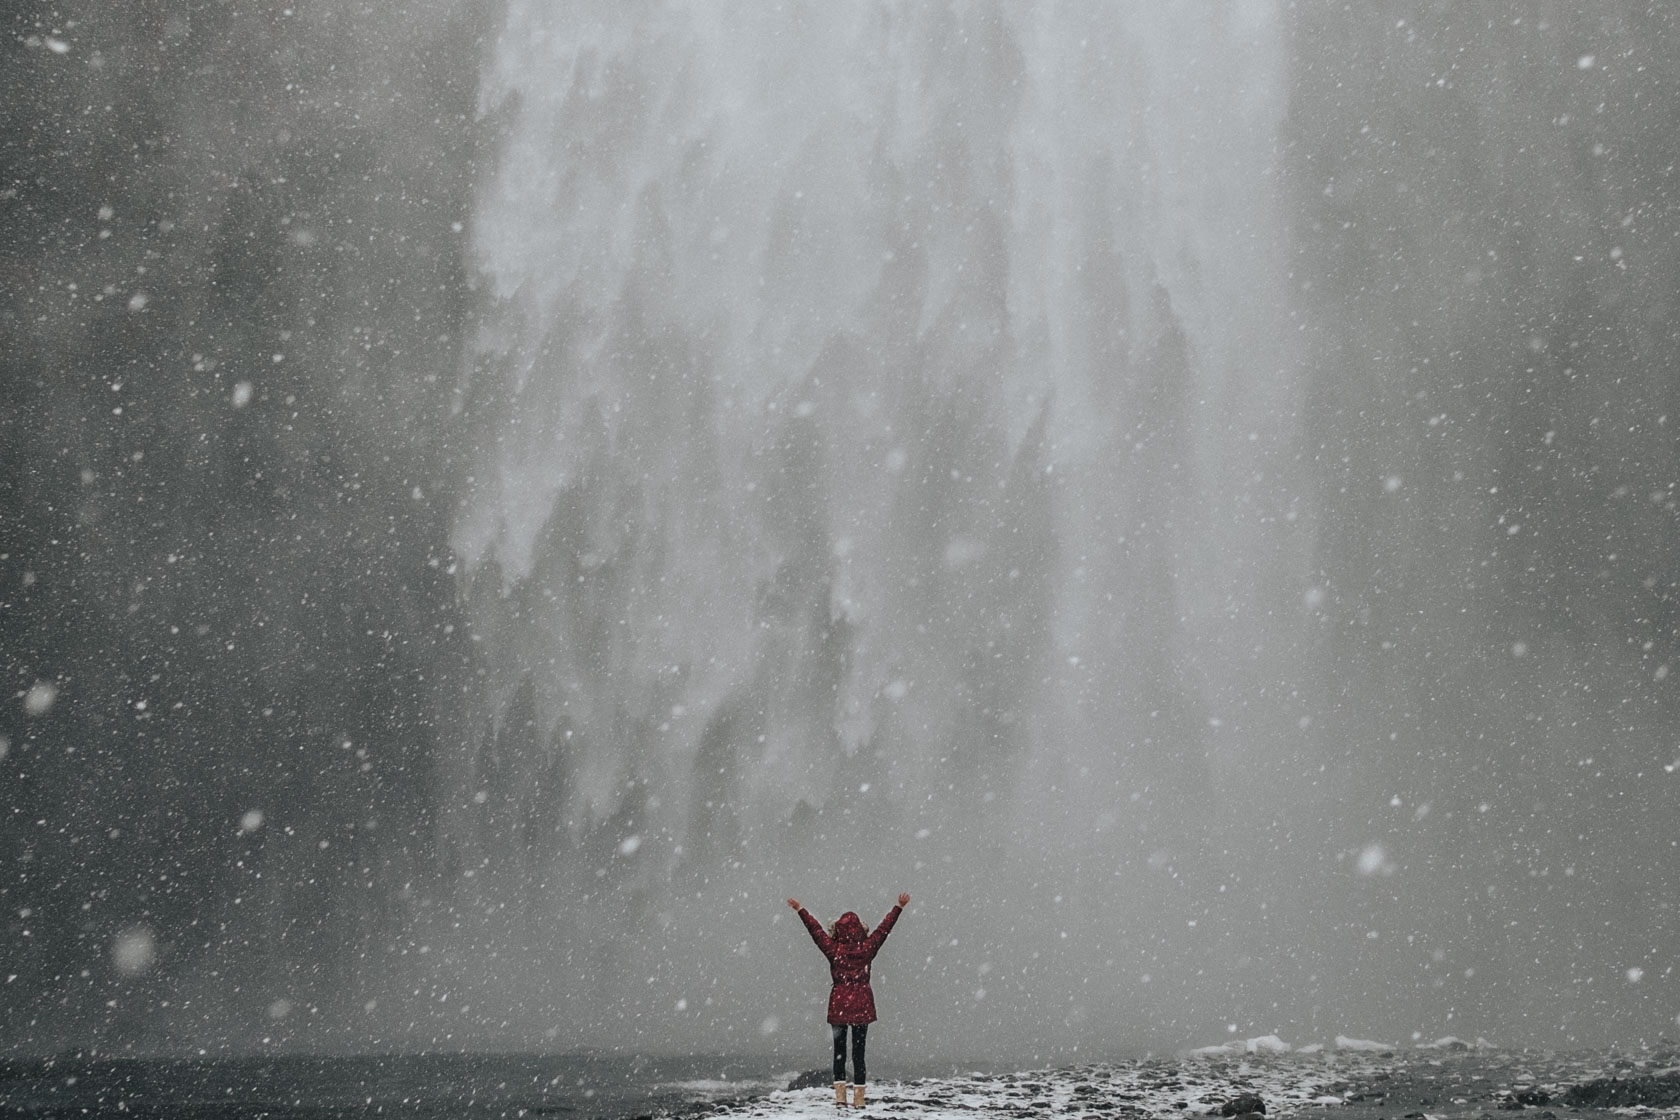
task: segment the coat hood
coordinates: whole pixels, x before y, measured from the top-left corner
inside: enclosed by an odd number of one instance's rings
[[[861,920],[855,912],[847,911],[836,922],[833,936],[840,941],[861,941],[867,937],[867,930]]]

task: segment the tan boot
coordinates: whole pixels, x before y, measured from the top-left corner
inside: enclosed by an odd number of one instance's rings
[[[852,1106],[856,1108],[863,1108],[865,1105],[865,1084],[858,1084],[853,1086],[852,1095]]]
[[[839,1106],[844,1106],[848,1103],[847,1097],[849,1086],[845,1081],[834,1081],[835,1103]]]

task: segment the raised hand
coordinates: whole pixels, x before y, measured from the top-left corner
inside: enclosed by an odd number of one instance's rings
[[[797,910],[801,909],[800,903],[795,899],[790,897],[786,901],[788,906],[792,909]]]
[[[911,896],[907,893],[900,893],[897,899],[898,905],[901,907],[907,906],[911,900]]]

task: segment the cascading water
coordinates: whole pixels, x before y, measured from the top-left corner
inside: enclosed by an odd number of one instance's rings
[[[1281,117],[1280,30],[1270,5],[1075,9],[997,5],[589,6],[512,3],[485,85],[485,106],[506,135],[478,204],[473,238],[488,310],[467,392],[492,433],[455,527],[495,726],[446,794],[447,830],[478,877],[484,910],[540,897],[528,944],[564,963],[546,976],[577,1036],[748,1029],[801,1009],[794,931],[770,927],[783,894],[866,911],[904,886],[924,900],[899,936],[893,1016],[927,1038],[980,1001],[1002,1030],[1113,1043],[1205,1027],[1165,1012],[1206,969],[1179,951],[1230,872],[1208,843],[1252,818],[1255,767],[1275,776],[1309,749],[1299,718],[1306,522],[1288,456],[1297,410],[1273,138]],[[697,939],[741,944],[705,988],[681,962]],[[1006,1045],[983,1030],[967,1046]]]
[[[0,1048],[15,1053],[608,1046],[704,1052],[820,1047],[821,968],[779,900],[875,915],[902,888],[917,898],[878,964],[885,1053],[1006,1058],[1264,1034],[1562,1046],[1649,1042],[1672,1030],[1676,1005],[1673,799],[1680,706],[1680,445],[1676,444],[1675,8],[1539,0],[1105,4],[478,4],[473,0],[267,5],[30,0],[0,46],[0,663],[1,910]]]

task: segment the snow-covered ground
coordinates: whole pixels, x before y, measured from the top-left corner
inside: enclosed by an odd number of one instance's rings
[[[1251,1061],[1231,1057],[1192,1057],[1003,1074],[983,1074],[870,1084],[866,1112],[953,1120],[987,1114],[1020,1118],[1086,1115],[1096,1118],[1205,1114],[1242,1093],[1258,1093],[1277,1116],[1310,1106],[1316,1100],[1332,1101],[1327,1088],[1339,1075],[1324,1063]],[[772,1118],[833,1117],[836,1111],[831,1088],[774,1092],[767,1098],[744,1103],[729,1110],[731,1115]]]
[[[1566,1054],[1508,1051],[1443,1038],[1435,1045],[1402,1050],[1369,1040],[1338,1038],[1334,1045],[1293,1048],[1270,1036],[1161,1058],[1005,1074],[984,1074],[871,1083],[864,1113],[836,1109],[831,1087],[781,1091],[721,1108],[725,1116],[769,1120],[832,1119],[836,1114],[900,1116],[923,1120],[973,1120],[988,1116],[1022,1120],[1119,1120],[1215,1116],[1239,1095],[1259,1096],[1267,1117],[1310,1116],[1330,1120],[1491,1120],[1496,1112],[1530,1111],[1534,1120],[1558,1120],[1559,1116],[1607,1116],[1612,1110],[1563,1096],[1572,1087],[1611,1077],[1673,1087],[1675,1099],[1613,1109],[1624,1115],[1680,1115],[1680,1060],[1671,1052],[1624,1054],[1603,1051]]]

